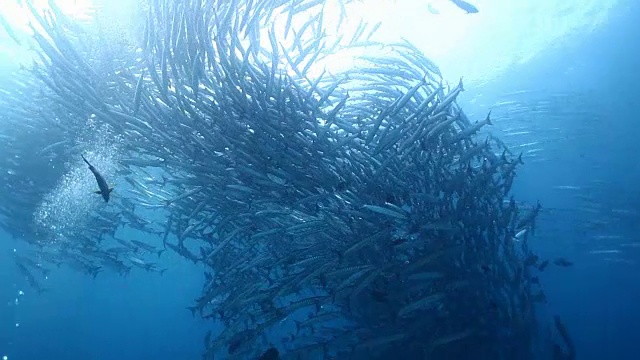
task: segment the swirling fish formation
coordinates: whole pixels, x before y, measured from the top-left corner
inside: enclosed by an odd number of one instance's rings
[[[409,42],[383,43],[374,40],[376,27],[361,23],[349,30],[344,15],[349,4],[341,1],[157,0],[139,4],[145,19],[135,39],[111,41],[91,27],[71,21],[55,6],[43,14],[30,5],[36,62],[2,92],[3,123],[12,124],[2,131],[2,195],[9,200],[0,205],[0,226],[32,245],[32,252],[15,257],[19,267],[35,288],[41,288],[37,272],[48,273],[51,264],[65,264],[95,276],[106,268],[126,275],[133,267],[162,274],[167,269],[152,261],[167,249],[206,268],[202,294],[189,308],[195,316],[212,319],[212,331],[205,335],[204,358],[255,359],[272,345],[279,349],[264,353],[286,359],[470,358],[529,359],[538,328],[534,304],[545,299],[534,272],[546,267],[527,247],[541,205],[524,207],[509,196],[520,160],[498,138],[482,135],[492,116],[470,121],[455,101],[464,85],[446,86],[437,67]],[[108,205],[92,194],[96,183],[81,161],[80,152],[115,186]],[[115,235],[124,226],[149,235],[145,241]],[[330,67],[346,57],[351,60],[341,70]],[[335,29],[324,18],[337,17]]]

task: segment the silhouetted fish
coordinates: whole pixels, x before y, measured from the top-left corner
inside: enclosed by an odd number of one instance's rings
[[[87,161],[85,157],[81,154],[83,161],[88,165],[90,170],[94,175],[98,184],[100,190],[94,192],[97,194],[101,194],[105,202],[109,202],[110,194],[113,189],[109,187],[106,181],[102,175]]]
[[[271,347],[258,358],[258,360],[278,360],[279,358],[279,352],[276,348],[272,347]]]
[[[568,267],[573,265],[573,263],[572,262],[566,259],[562,258],[557,258],[559,259],[554,260],[554,264],[559,265],[557,266]]]

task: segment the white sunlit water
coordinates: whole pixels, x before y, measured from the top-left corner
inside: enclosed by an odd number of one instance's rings
[[[440,67],[445,78],[451,81],[463,76],[467,82],[482,82],[493,79],[511,66],[529,61],[549,48],[567,45],[582,33],[589,33],[606,22],[611,10],[619,0],[549,0],[527,1],[497,0],[468,0],[480,10],[475,14],[466,14],[448,0],[436,0],[421,2],[409,0],[371,0],[363,2],[358,12],[371,21],[382,21],[379,40],[392,41],[402,36],[412,42]],[[431,14],[428,10],[428,5],[438,9],[439,14]]]
[[[368,0],[353,3],[345,7],[347,16],[342,18],[339,0],[327,0],[323,20],[326,28],[327,44],[337,37],[351,32],[356,29],[361,19],[371,25],[382,22],[372,39],[388,43],[406,38],[439,66],[445,79],[452,83],[462,76],[466,83],[482,83],[494,79],[510,67],[528,62],[549,49],[558,48],[577,42],[582,34],[590,33],[607,22],[610,10],[618,4],[619,0],[570,0],[560,1],[550,0],[528,1],[494,0],[470,0],[480,11],[475,14],[467,14],[447,0],[416,1],[410,0]],[[331,72],[339,71],[353,66],[353,54],[342,52],[324,62],[317,62],[309,73],[318,76],[325,68]],[[287,18],[285,14],[276,19],[275,28],[280,36],[279,41],[289,43],[294,37],[290,31],[287,38],[282,38]],[[300,15],[293,21],[292,28],[299,28],[307,19]],[[270,48],[266,28],[262,36],[263,46]],[[339,31],[335,30],[339,21],[342,25]],[[437,9],[437,14],[430,13],[430,9]]]
[[[6,21],[16,30],[28,32],[30,16],[24,1],[12,0],[4,0],[2,3],[2,14]],[[54,0],[53,2],[56,6],[56,10],[60,10],[65,15],[80,20],[90,20],[93,13],[94,0]],[[41,14],[51,9],[50,0],[29,0],[34,8]]]
[[[511,66],[529,61],[547,49],[566,45],[570,41],[575,41],[583,33],[589,33],[608,21],[609,12],[621,0],[549,0],[527,1],[497,0],[468,0],[480,10],[475,14],[466,14],[448,0],[415,1],[411,0],[365,0],[348,5],[345,26],[340,33],[332,32],[340,18],[340,10],[337,0],[327,0],[324,22],[328,36],[338,36],[346,30],[355,28],[361,18],[371,24],[381,21],[381,26],[373,39],[384,41],[396,41],[401,38],[405,38],[413,43],[440,67],[445,78],[451,82],[464,75],[466,83],[483,82],[493,79]],[[94,22],[103,23],[105,17],[113,30],[121,34],[137,8],[135,0],[55,0],[57,5],[63,13],[80,20],[90,20],[94,7],[99,7],[101,16]],[[3,2],[2,13],[10,24],[28,33],[28,11],[16,1]],[[23,54],[15,56],[17,47],[0,34],[0,53],[11,59],[24,62],[31,55],[23,49]],[[332,59],[326,67],[339,69],[350,66],[352,59],[348,56],[341,56]],[[34,0],[37,9],[47,9],[46,0]],[[433,14],[429,9],[436,9],[439,14]],[[303,17],[298,17],[295,21],[304,21]]]
[[[78,153],[77,158],[72,162],[68,171],[51,190],[45,197],[35,213],[35,223],[50,236],[49,241],[54,241],[61,238],[67,238],[73,234],[73,229],[81,227],[90,217],[91,212],[99,209],[104,202],[101,196],[94,192],[98,190],[96,179]],[[78,140],[78,147],[93,166],[106,178],[107,182],[114,178],[117,168],[119,138],[115,136],[104,126],[96,126],[90,119],[87,124],[85,133]]]

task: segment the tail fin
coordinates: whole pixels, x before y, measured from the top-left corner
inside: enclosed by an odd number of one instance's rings
[[[459,85],[460,91],[464,91],[465,90],[463,84],[463,78],[461,77],[459,81]]]
[[[492,110],[490,110],[485,120],[488,126],[489,125],[493,125],[490,119],[491,111]]]
[[[83,154],[80,154],[85,163],[90,167],[92,167],[92,166],[84,156]]]

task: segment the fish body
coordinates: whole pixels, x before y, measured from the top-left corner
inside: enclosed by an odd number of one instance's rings
[[[524,228],[516,233],[513,238],[515,240],[521,240],[526,234],[528,229],[526,228]]]
[[[573,265],[574,264],[570,261],[566,259],[562,258],[559,258],[554,261],[554,262],[557,266],[568,267]]]
[[[109,187],[106,181],[102,175],[97,171],[93,165],[89,163],[87,159],[81,154],[81,156],[84,161],[88,166],[91,171],[95,177],[98,184],[99,190],[94,193],[100,194],[107,203],[110,197],[110,193],[114,189]]]
[[[279,352],[276,348],[272,347],[271,347],[258,358],[260,360],[277,360],[281,357],[279,357]]]
[[[464,11],[468,14],[473,13],[478,13],[479,11],[475,6],[463,0],[450,0],[451,2]]]

